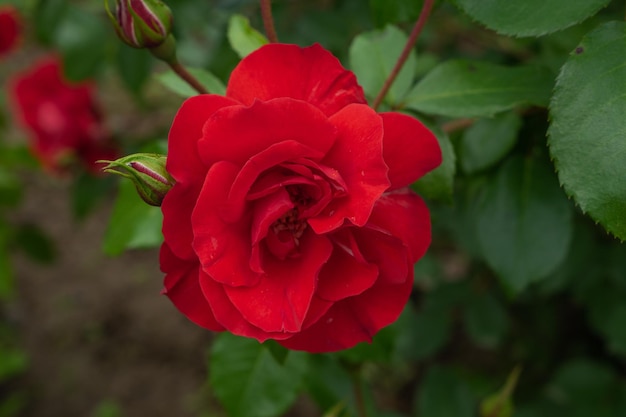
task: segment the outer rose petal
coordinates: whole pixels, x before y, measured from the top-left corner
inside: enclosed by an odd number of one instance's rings
[[[198,142],[202,137],[202,128],[211,115],[221,108],[239,104],[235,101],[222,96],[214,95],[198,95],[187,99],[176,114],[169,133],[168,144],[167,170],[175,179],[179,183],[202,182],[207,169],[201,162],[198,153]]]
[[[390,324],[396,320],[402,311],[407,301],[413,286],[412,270],[405,282],[399,285],[376,285],[359,296],[349,298],[334,304],[329,311],[310,327],[288,339],[277,341],[282,345],[290,349],[302,350],[313,353],[329,352],[350,348],[360,342],[371,342],[372,337],[382,328]]]
[[[436,137],[418,120],[410,116],[401,113],[389,112],[390,113],[379,113],[383,120],[384,129],[383,153],[385,161],[389,167],[388,177],[391,182],[391,189],[396,189],[409,185],[428,172],[439,166],[442,160],[442,154]]]
[[[300,243],[301,256],[280,261],[269,255],[266,260],[264,267],[266,274],[257,285],[250,287],[224,287],[227,294],[233,304],[252,325],[268,332],[297,332],[301,329],[315,290],[319,271],[330,256],[333,246],[327,238],[309,231],[302,236]]]
[[[354,74],[343,67],[337,58],[318,44],[305,48],[294,45],[270,44],[262,47],[245,57],[233,71],[229,81],[226,95],[250,106],[256,99],[264,101],[280,97],[289,97],[307,102],[317,107],[328,116],[332,115],[348,104],[355,103],[366,103],[362,88],[358,85]]]
[[[261,278],[261,274],[252,271],[249,266],[252,249],[250,239],[251,218],[249,214],[231,223],[225,222],[221,213],[231,185],[238,172],[238,168],[230,162],[218,162],[212,166],[208,173],[191,218],[194,237],[193,246],[203,270],[217,282],[233,286],[250,286],[256,284]]]
[[[192,262],[186,262],[181,260],[174,255],[166,244],[162,244],[160,258],[161,268],[166,274],[164,281],[164,287],[163,294],[167,295],[175,306],[194,323],[202,327],[215,331],[221,331],[225,328],[216,321],[211,309],[202,292],[199,282],[199,264]]]
[[[424,255],[431,241],[431,230],[430,215],[427,206],[421,198],[407,187],[383,195],[377,202],[372,213],[369,224],[374,227],[402,240],[408,249],[410,262],[414,263]]]
[[[169,245],[172,251],[179,257],[183,259],[190,260],[198,258],[192,248],[193,234],[191,220],[191,216],[201,189],[201,184],[194,184],[186,187],[181,184],[175,184],[165,196],[162,203],[161,208],[163,215],[162,231],[165,240]]]
[[[199,143],[200,158],[208,166],[218,161],[229,161],[241,166],[252,157],[262,152],[272,145],[289,140],[294,141],[320,152],[326,154],[333,144],[336,136],[335,129],[324,114],[309,104],[289,98],[280,98],[266,102],[256,101],[249,107],[238,106],[224,109],[214,114],[207,122],[203,130],[203,138]]]
[[[323,164],[338,170],[347,187],[347,195],[332,201],[324,212],[320,216],[309,219],[309,223],[317,233],[325,233],[335,229],[342,225],[346,219],[358,226],[362,226],[366,223],[375,202],[389,186],[387,174],[388,169],[383,159],[383,151],[382,147],[383,131],[382,120],[369,106],[357,104],[353,104],[344,108],[329,119],[335,125],[338,131],[337,139],[333,147],[323,160]]]

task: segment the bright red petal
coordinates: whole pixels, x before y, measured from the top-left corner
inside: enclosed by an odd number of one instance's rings
[[[199,264],[192,262],[186,262],[176,257],[171,251],[167,244],[163,244],[161,248],[160,258],[161,268],[166,274],[164,281],[164,287],[163,294],[167,295],[172,302],[180,312],[187,316],[189,320],[202,327],[215,331],[221,331],[225,329],[217,322],[209,305],[202,292],[199,282]]]
[[[266,101],[274,98],[287,97],[305,101],[317,107],[328,116],[332,115],[348,104],[355,103],[366,103],[362,88],[358,85],[354,74],[343,67],[336,57],[317,44],[307,48],[302,48],[295,45],[269,44],[246,56],[233,71],[228,84],[227,96],[250,106],[256,100]]]
[[[383,195],[375,205],[369,224],[373,226],[378,230],[384,230],[389,234],[403,241],[408,249],[410,261],[414,263],[424,255],[431,242],[431,228],[430,215],[427,206],[420,197],[408,188],[403,188]]]
[[[335,129],[323,113],[309,104],[288,98],[281,98],[266,102],[256,101],[249,107],[238,106],[224,109],[216,113],[206,124],[203,131],[203,138],[199,144],[200,158],[208,166],[217,161],[229,161],[241,166],[252,157],[262,152],[272,145],[285,141],[294,141],[325,154],[334,143],[336,134]]]
[[[418,120],[410,116],[400,113],[390,112],[380,114],[383,120],[384,130],[383,152],[385,161],[389,167],[388,177],[391,182],[391,189],[395,189],[409,185],[428,172],[439,166],[442,160],[442,154],[436,137]]]
[[[204,271],[212,277],[215,281],[232,286],[248,286],[256,284],[261,277],[259,273],[250,270],[249,261],[251,254],[250,231],[250,216],[248,215],[230,223],[225,222],[222,213],[227,196],[231,185],[238,172],[238,168],[229,162],[218,162],[212,166],[207,174],[206,179],[191,218],[194,236],[193,247]]]
[[[175,117],[170,130],[168,140],[168,147],[167,170],[175,179],[179,183],[198,182],[203,180],[207,167],[203,165],[198,156],[198,142],[202,136],[202,128],[211,115],[221,108],[240,104],[232,99],[216,95],[198,95],[187,99],[180,108]]]
[[[162,203],[161,208],[163,215],[162,231],[165,240],[168,244],[173,252],[180,258],[190,260],[195,259],[196,255],[192,248],[193,232],[191,222],[191,215],[195,206],[200,190],[200,186],[193,184],[187,187],[180,184],[175,184],[173,188],[167,193]]]
[[[300,257],[277,260],[270,256],[265,260],[264,267],[266,274],[255,287],[225,287],[225,291],[232,302],[245,318],[253,325],[267,332],[297,332],[301,330],[314,293],[320,269],[329,258],[332,250],[332,245],[326,237],[317,235],[310,231],[303,235],[300,241]]]
[[[389,186],[387,174],[388,169],[384,161],[382,151],[383,127],[381,118],[368,106],[357,104],[353,104],[346,107],[329,119],[335,125],[338,131],[338,137],[333,147],[321,163],[327,166],[332,167],[338,170],[347,188],[347,195],[332,201],[320,216],[309,219],[309,223],[317,233],[324,233],[337,228],[343,224],[345,219],[356,225],[361,226],[366,223],[375,202]]]

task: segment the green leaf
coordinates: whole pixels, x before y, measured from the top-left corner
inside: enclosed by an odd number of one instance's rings
[[[61,22],[69,7],[67,0],[38,0],[34,13],[34,19],[32,27],[34,29],[37,39],[47,45],[53,42],[54,37],[61,26]]]
[[[472,174],[486,169],[494,165],[502,159],[514,146],[516,142],[518,133],[522,123],[521,117],[513,112],[508,112],[489,119],[481,119],[477,121],[464,132],[459,149],[460,164],[464,172],[468,174]]]
[[[250,24],[249,19],[244,16],[235,13],[229,20],[227,34],[228,40],[233,50],[242,58],[243,58],[255,50],[268,43],[267,38],[262,34],[253,28]]]
[[[509,324],[505,309],[503,307],[494,296],[489,293],[475,295],[469,299],[466,308],[464,317],[467,332],[475,343],[486,348],[494,348],[499,345],[508,330]]]
[[[423,0],[369,0],[371,16],[377,27],[381,27],[388,23],[410,22],[417,19],[423,6]]]
[[[125,87],[136,96],[138,96],[150,75],[153,59],[149,51],[130,47],[120,41],[117,57],[117,67]]]
[[[473,417],[476,404],[466,383],[460,379],[458,374],[451,369],[441,367],[436,365],[431,367],[418,387],[418,399],[417,406],[413,415],[416,417]]]
[[[283,365],[279,364],[267,347],[252,339],[235,336],[229,333],[222,333],[216,339],[213,345],[210,360],[210,381],[216,395],[228,412],[230,417],[268,417],[279,416],[295,401],[302,382],[302,376],[307,364],[307,355],[302,352],[290,351]]]
[[[10,349],[10,350],[4,348],[0,350],[0,382],[4,382],[11,378],[16,376],[24,372],[28,365],[28,359],[25,353],[19,350]]]
[[[507,289],[517,293],[534,281],[544,278],[554,271],[565,258],[572,233],[572,209],[559,187],[554,174],[541,160],[523,159],[516,157],[511,159],[504,164],[488,187],[477,216],[477,236],[486,261],[497,273]]]
[[[610,2],[610,0],[529,0],[518,1],[504,0],[455,0],[458,6],[462,9],[471,17],[491,29],[503,34],[518,36],[539,36],[571,26],[593,15]]]
[[[350,47],[349,52],[350,65],[366,95],[371,98],[376,97],[392,70],[407,40],[407,36],[395,26],[389,25],[383,30],[379,30],[363,33],[355,37]],[[416,54],[413,50],[385,98],[385,102],[393,106],[400,104],[412,84],[417,64]]]
[[[473,62],[461,60],[451,60],[437,66],[418,82],[405,99],[405,103],[408,108],[421,112],[450,117],[483,117],[524,105],[547,106],[552,88],[554,82],[552,74],[547,70],[539,67],[531,66],[508,67],[484,62]]]
[[[132,182],[124,180],[120,182],[119,191],[104,239],[103,246],[104,252],[109,255],[118,255],[126,249],[134,248],[157,247],[162,241],[161,227],[162,221],[162,215],[159,207],[150,206],[143,202],[137,194]]]
[[[33,224],[21,224],[15,232],[14,241],[15,245],[22,250],[32,259],[41,263],[52,263],[56,258],[56,249],[52,240],[37,226]]]
[[[398,321],[393,325],[399,329],[396,344],[397,353],[403,358],[410,360],[422,360],[431,356],[444,346],[449,339],[452,321],[450,312],[445,309],[434,308],[424,309],[418,313],[408,307]]]
[[[105,198],[110,196],[110,193],[116,183],[112,177],[96,177],[88,173],[84,173],[76,178],[72,186],[72,208],[74,216],[79,219],[83,219]]]
[[[158,81],[173,92],[185,98],[197,95],[199,93],[183,80],[172,70],[169,70],[157,75],[156,77]],[[188,71],[212,94],[224,95],[226,91],[226,87],[224,85],[217,77],[210,72],[206,70],[198,68],[188,68]]]
[[[353,382],[350,375],[339,363],[335,355],[311,355],[309,358],[309,369],[305,376],[306,391],[322,410],[331,410],[334,406],[341,412],[353,399]],[[338,403],[343,407],[337,407]]]
[[[68,79],[76,81],[94,77],[101,68],[106,55],[107,35],[107,31],[102,20],[97,15],[83,11],[77,7],[71,7],[58,29],[54,40],[62,55],[64,66],[64,72]]]
[[[550,104],[549,148],[562,185],[583,211],[604,227],[609,232],[622,240],[626,239],[626,188],[623,183],[626,175],[626,66],[623,59],[626,54],[626,24],[622,22],[610,22],[591,32],[573,52],[559,75],[555,93]]]
[[[441,165],[418,180],[413,187],[419,194],[428,200],[438,200],[446,202],[451,202],[453,193],[454,179],[456,172],[456,156],[451,142],[447,134],[437,127],[429,125],[429,129],[435,134],[439,143],[442,153],[443,160]]]

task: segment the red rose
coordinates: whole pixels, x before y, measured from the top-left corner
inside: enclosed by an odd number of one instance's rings
[[[100,159],[114,159],[117,153],[111,142],[110,137],[102,123],[101,116],[93,97],[93,86],[89,83],[72,84],[63,77],[61,64],[57,58],[50,58],[35,64],[29,71],[19,74],[10,84],[10,92],[15,116],[31,135],[31,146],[35,154],[47,168],[58,171],[63,169],[71,159],[78,157],[94,173],[100,171],[94,162]]]
[[[335,57],[318,45],[303,49],[294,45],[270,44],[245,57],[231,75],[226,96],[202,95],[188,99],[179,111],[170,130],[167,168],[177,182],[162,202],[164,243],[161,250],[161,268],[166,274],[164,291],[186,317],[205,328],[264,340],[273,338],[288,348],[317,352],[341,350],[370,339],[377,331],[396,320],[407,301],[413,285],[413,264],[424,254],[430,242],[430,222],[427,206],[406,186],[441,163],[441,153],[435,137],[417,119],[398,113],[377,113],[368,106],[352,72],[345,70]]]
[[[21,27],[17,10],[11,6],[0,6],[0,58],[11,52],[16,46],[19,40]]]

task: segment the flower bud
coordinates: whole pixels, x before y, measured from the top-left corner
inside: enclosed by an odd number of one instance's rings
[[[115,9],[113,14],[109,9],[109,0],[105,0],[105,7],[118,35],[124,42],[132,47],[139,48],[155,48],[161,45],[171,36],[172,18],[172,13],[168,6],[159,0],[115,0]]]
[[[166,170],[166,155],[147,153],[139,153],[120,158],[114,161],[97,161],[103,163],[109,163],[103,170],[104,172],[117,174],[129,179],[133,182],[139,195],[147,204],[155,206],[160,206],[167,192],[171,189],[175,182],[171,176]]]

